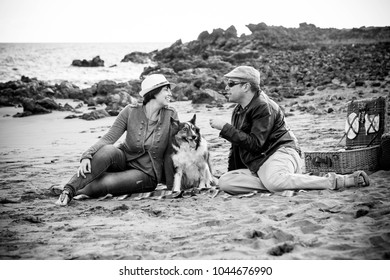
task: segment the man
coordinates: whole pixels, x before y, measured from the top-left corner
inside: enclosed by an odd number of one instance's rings
[[[300,156],[300,149],[296,138],[286,125],[284,115],[280,107],[264,93],[260,89],[260,72],[254,68],[249,66],[240,66],[225,75],[227,82],[226,90],[230,101],[237,104],[232,115],[231,124],[219,119],[210,119],[211,127],[220,130],[220,136],[232,143],[228,163],[228,172],[222,175],[219,180],[220,189],[231,194],[240,194],[255,191],[267,190],[271,192],[277,192],[287,190],[310,189],[338,189],[348,187],[369,185],[369,179],[365,171],[358,171],[350,175],[341,175],[330,173],[323,177],[302,174],[302,160]]]

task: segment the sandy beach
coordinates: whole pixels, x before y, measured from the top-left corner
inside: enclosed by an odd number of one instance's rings
[[[278,259],[322,260],[337,259],[361,260],[378,259],[390,259],[390,171],[377,171],[370,174],[371,186],[363,188],[353,188],[341,191],[304,191],[296,193],[292,196],[280,194],[256,194],[248,196],[230,196],[221,192],[215,198],[208,194],[199,194],[193,197],[178,199],[156,199],[135,200],[130,198],[119,200],[114,198],[74,201],[67,207],[59,207],[54,204],[57,198],[48,189],[53,185],[64,184],[76,170],[80,154],[98,139],[114,121],[114,117],[91,121],[76,119],[64,119],[70,112],[59,112],[22,118],[11,117],[22,108],[0,108],[0,241],[0,259],[46,260],[51,259],[155,260],[192,259],[202,260],[251,259],[273,260]],[[346,103],[352,95],[352,90],[343,89],[338,91],[324,91],[312,96],[304,96],[299,99],[285,99],[280,103],[286,110],[288,123],[299,139],[303,151],[333,149],[342,136],[346,114]],[[218,176],[226,171],[227,156],[230,144],[218,136],[218,132],[209,126],[208,119],[217,116],[229,121],[233,104],[226,104],[220,108],[209,108],[204,105],[193,106],[190,102],[176,102],[171,105],[177,109],[181,120],[189,120],[196,112],[198,125],[209,144],[214,172]],[[317,114],[291,110],[297,102],[308,106],[313,104],[319,112],[324,112],[330,105],[335,111],[331,113]],[[378,96],[367,89],[359,98]]]

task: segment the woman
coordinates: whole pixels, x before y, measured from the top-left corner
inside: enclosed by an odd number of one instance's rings
[[[76,173],[65,186],[56,204],[63,206],[67,206],[75,195],[83,194],[92,197],[99,197],[107,194],[118,195],[152,191],[156,188],[157,184],[166,178],[168,187],[172,184],[173,176],[173,167],[170,155],[170,118],[178,119],[176,111],[168,106],[171,96],[171,90],[175,85],[171,83],[161,74],[153,74],[143,79],[140,95],[144,98],[143,105],[127,105],[120,113],[107,133],[97,142],[81,155],[81,163]],[[117,147],[113,145],[122,135],[127,130],[125,141]]]

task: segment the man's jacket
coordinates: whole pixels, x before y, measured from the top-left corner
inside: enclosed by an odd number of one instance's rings
[[[280,107],[264,93],[256,94],[247,107],[243,108],[239,104],[235,108],[232,115],[231,124],[225,124],[219,135],[232,143],[228,164],[228,171],[243,168],[248,168],[251,172],[256,173],[262,164],[281,146],[295,148],[300,154],[300,150],[295,136],[288,128],[285,122],[284,115]]]

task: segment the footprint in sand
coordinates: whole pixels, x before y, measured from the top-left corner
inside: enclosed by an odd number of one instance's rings
[[[294,247],[294,245],[292,244],[285,243],[280,245],[279,245],[270,249],[267,253],[270,255],[275,256],[280,256],[286,253],[293,251]]]
[[[265,239],[275,239],[276,243],[284,242],[289,241],[293,241],[294,239],[294,235],[285,232],[279,229],[272,227],[267,227],[261,230],[253,230],[247,233],[246,235],[247,237],[252,239],[256,238]]]
[[[143,211],[147,213],[148,213],[149,216],[156,217],[162,217],[164,213],[163,210],[158,209],[146,208],[142,208],[144,209],[140,209]]]
[[[375,236],[369,238],[370,243],[374,246],[377,247],[390,250],[390,232],[381,235]]]
[[[291,226],[292,227],[300,227],[302,233],[307,234],[313,233],[319,230],[324,228],[324,226],[316,224],[313,223],[307,220],[301,220],[303,221],[298,221],[293,223]]]
[[[32,216],[28,216],[23,219],[25,220],[32,223],[41,223],[45,222],[39,217],[35,216],[30,215]]]
[[[115,206],[115,207],[110,210],[112,211],[126,211],[130,209],[127,205],[123,204],[119,206]]]
[[[218,220],[209,220],[205,221],[198,223],[192,225],[193,228],[198,229],[203,227],[207,227],[222,226],[224,223],[222,221]]]
[[[39,193],[35,191],[31,190],[32,191],[25,191],[23,195],[22,193],[20,200],[26,202],[33,201],[37,199],[42,199],[45,195],[41,193]]]
[[[13,204],[20,203],[20,200],[17,200],[5,198],[0,197],[0,204]]]

